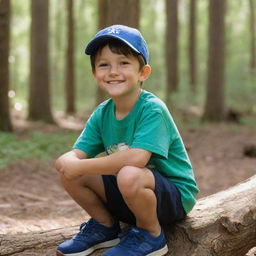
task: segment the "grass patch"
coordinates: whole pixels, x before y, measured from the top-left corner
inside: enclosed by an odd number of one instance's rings
[[[45,133],[37,131],[33,132],[29,132],[26,138],[19,136],[15,134],[5,133],[0,133],[0,170],[6,167],[12,163],[20,160],[29,159],[50,159],[54,158],[63,153],[71,149],[73,144],[78,136],[78,132],[69,132],[49,133]]]

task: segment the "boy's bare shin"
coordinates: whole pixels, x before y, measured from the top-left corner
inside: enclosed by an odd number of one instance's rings
[[[109,226],[113,225],[113,221],[112,217],[105,207],[103,203],[106,199],[105,198],[105,193],[102,178],[100,175],[87,175],[81,176],[75,179],[67,179],[64,175],[60,174],[60,179],[62,184],[65,189],[74,200],[77,203],[93,218],[104,225]]]

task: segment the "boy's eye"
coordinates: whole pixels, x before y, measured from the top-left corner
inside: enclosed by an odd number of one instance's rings
[[[123,61],[122,60],[121,65],[128,65],[130,63],[127,61]]]
[[[97,66],[100,67],[105,67],[109,64],[105,63],[101,63]]]

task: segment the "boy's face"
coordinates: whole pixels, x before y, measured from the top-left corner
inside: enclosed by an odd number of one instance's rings
[[[96,54],[95,63],[95,70],[93,74],[97,82],[101,89],[108,93],[111,98],[115,98],[135,93],[140,90],[140,83],[147,79],[149,75],[151,70],[149,65],[145,65],[141,70],[137,57],[131,55],[127,56],[120,54],[113,53],[107,44],[101,51]]]

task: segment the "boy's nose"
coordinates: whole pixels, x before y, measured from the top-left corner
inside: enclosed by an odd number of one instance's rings
[[[116,65],[111,65],[110,70],[110,75],[114,75],[118,74],[119,70],[118,72],[118,66]]]

